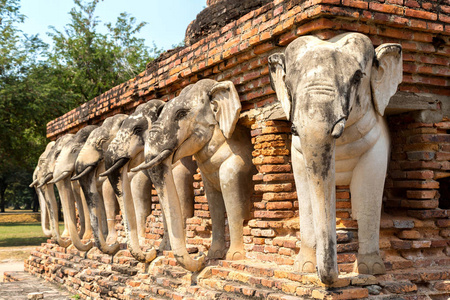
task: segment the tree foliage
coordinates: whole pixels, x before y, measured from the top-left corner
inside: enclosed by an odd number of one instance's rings
[[[117,19],[116,24],[106,23],[108,33],[104,34],[98,31],[99,21],[95,14],[95,10],[98,0],[85,4],[78,0],[74,0],[76,6],[70,11],[71,21],[62,31],[52,28],[53,47],[49,55],[52,65],[60,71],[62,76],[56,77],[57,85],[67,87],[66,97],[73,100],[76,106],[83,103],[119,84],[135,76],[141,71],[145,69],[145,65],[152,59],[152,54],[157,54],[157,50],[146,47],[143,40],[135,36],[145,26],[145,22],[137,23],[135,18],[126,13],[122,13]]]
[[[16,26],[25,21],[25,16],[20,13],[20,0],[0,0],[0,210],[4,211],[5,200],[21,198],[23,202],[30,201],[30,191],[23,192],[31,181],[31,175],[39,157],[48,141],[46,137],[46,123],[55,118],[134,76],[145,69],[145,65],[160,53],[156,47],[150,48],[145,45],[143,40],[135,36],[146,24],[125,13],[120,14],[115,24],[106,23],[106,33],[99,33],[100,20],[95,14],[95,9],[100,0],[94,0],[86,3],[81,0],[74,0],[75,5],[70,12],[71,21],[61,30],[51,27],[52,45],[47,45],[37,36],[25,35]]]

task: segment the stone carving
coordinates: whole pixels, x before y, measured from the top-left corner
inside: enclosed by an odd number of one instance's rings
[[[33,173],[33,181],[30,185],[30,188],[34,187],[37,195],[40,207],[41,215],[41,224],[43,232],[46,237],[52,237],[52,232],[50,226],[50,222],[49,218],[50,218],[49,210],[46,204],[44,194],[42,191],[42,189],[37,187],[38,183],[42,179],[38,177],[42,175],[42,170],[46,162],[46,158],[48,154],[54,146],[56,142],[52,141],[47,144],[45,151],[41,154],[39,158],[38,163]]]
[[[370,39],[361,33],[342,34],[325,42],[314,36],[300,37],[290,44],[283,54],[273,54],[269,59],[271,82],[288,119],[292,121],[292,163],[299,200],[301,247],[295,266],[298,271],[315,273],[316,267],[320,278],[325,284],[331,284],[337,280],[338,273],[336,248],[335,203],[335,185],[350,185],[353,217],[358,221],[358,231],[359,249],[354,269],[360,273],[379,274],[385,273],[384,264],[379,254],[379,231],[382,196],[389,153],[389,143],[388,128],[382,116],[391,96],[396,92],[398,84],[402,81],[402,61],[401,46],[397,44],[383,44],[374,50]]]
[[[127,235],[128,248],[133,256],[141,262],[151,262],[156,256],[156,250],[152,249],[145,253],[140,249],[139,238],[144,238],[146,217],[151,213],[151,182],[146,171],[130,172],[130,168],[137,166],[144,161],[144,141],[146,133],[151,127],[153,122],[157,119],[157,115],[164,105],[162,100],[152,100],[137,107],[136,111],[125,120],[115,138],[109,146],[106,155],[105,163],[108,170],[101,175],[107,175],[113,186],[123,213],[125,231]],[[190,157],[173,165],[173,170],[177,192],[180,197],[182,213],[179,217],[184,220],[193,216],[193,200],[194,196],[193,187],[193,178],[196,168],[195,164]],[[164,223],[165,231],[164,237],[158,249],[169,249],[167,227]]]
[[[81,196],[79,184],[70,180],[75,168],[75,162],[80,151],[90,134],[97,126],[90,125],[80,130],[65,143],[56,159],[53,171],[53,178],[49,183],[56,184],[60,198],[65,220],[71,241],[76,248],[82,251],[87,251],[92,247],[92,243],[83,244],[81,239],[90,239],[92,236],[92,231],[90,221],[88,217],[88,211],[85,199]],[[75,204],[77,204],[80,226],[80,231],[77,230],[77,222]]]
[[[64,247],[68,247],[71,243],[70,239],[68,239],[69,235],[69,217],[64,217],[64,224],[65,228],[62,234],[59,233],[59,226],[58,207],[54,192],[54,172],[57,160],[61,154],[64,147],[74,139],[76,135],[72,134],[67,134],[59,138],[58,138],[53,147],[49,150],[37,175],[38,182],[36,183],[38,188],[42,194],[49,212],[50,227],[52,232],[52,236],[58,244]],[[85,129],[81,130],[79,135],[84,135],[96,127],[94,126],[87,126]],[[86,227],[83,223],[82,231],[79,233],[84,233]],[[64,209],[65,203],[63,203],[63,213],[67,213]],[[81,209],[80,212],[82,215],[84,211]],[[61,198],[61,202],[66,201]],[[59,174],[55,178],[60,177]]]
[[[123,121],[128,116],[123,114],[118,114],[104,120],[102,125],[92,131],[81,150],[76,160],[75,167],[75,172],[76,176],[72,177],[72,183],[79,182],[89,209],[89,214],[93,230],[95,242],[96,246],[103,252],[109,254],[115,254],[119,249],[119,245],[116,240],[117,238],[117,233],[115,229],[115,217],[117,213],[116,198],[108,179],[103,177],[99,178],[99,173],[105,170],[104,163],[104,154],[108,146],[115,136]]]
[[[172,163],[193,154],[201,172],[212,220],[212,243],[208,253],[208,258],[221,258],[226,254],[226,259],[241,259],[245,258],[243,243],[243,222],[249,215],[252,186],[252,174],[254,170],[251,153],[252,147],[249,136],[241,127],[236,125],[241,108],[240,99],[234,86],[231,81],[219,82],[208,79],[204,79],[183,89],[179,96],[167,103],[162,110],[157,120],[149,131],[145,146],[146,163],[139,166],[134,171],[150,168],[149,174],[156,189],[166,218],[170,242],[175,256],[179,264],[190,271],[198,271],[203,267],[205,258],[202,254],[196,259],[191,258],[186,249],[184,225],[181,216],[181,209],[173,178]],[[226,253],[225,234],[225,212],[227,213],[230,236],[230,247]]]

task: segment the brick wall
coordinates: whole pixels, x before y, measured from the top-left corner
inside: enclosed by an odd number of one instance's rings
[[[240,123],[247,127],[252,137],[253,161],[258,173],[253,177],[254,187],[252,217],[244,226],[244,241],[248,262],[236,263],[221,261],[197,279],[179,269],[168,251],[148,268],[133,259],[125,249],[124,234],[121,230],[122,251],[113,258],[92,251],[84,261],[83,254],[73,250],[65,250],[50,243],[42,246],[27,262],[28,270],[41,276],[64,283],[75,290],[86,285],[83,295],[95,298],[96,294],[115,299],[134,292],[163,295],[176,299],[180,294],[204,299],[232,294],[241,296],[260,295],[277,299],[274,295],[306,296],[316,298],[358,298],[376,294],[389,295],[401,294],[406,299],[446,297],[450,292],[450,243],[450,221],[448,179],[450,175],[450,116],[446,109],[449,105],[450,5],[442,1],[387,0],[373,1],[347,0],[275,0],[235,20],[188,47],[166,53],[135,78],[118,86],[48,124],[47,137],[54,139],[68,132],[75,132],[85,125],[99,123],[105,118],[120,112],[130,113],[138,104],[155,98],[172,99],[186,86],[203,78],[233,81],[238,91],[242,104]],[[369,35],[375,46],[390,42],[400,43],[403,48],[404,72],[403,81],[388,107],[388,119],[392,142],[392,151],[386,183],[381,224],[380,249],[389,274],[375,277],[353,277],[340,283],[338,292],[323,290],[316,279],[293,273],[290,268],[299,249],[298,201],[290,163],[290,124],[286,121],[270,85],[267,62],[269,54],[281,51],[298,36],[312,34],[327,39],[348,30]],[[351,216],[351,197],[348,186],[338,186],[337,191],[338,260],[340,272],[351,273],[357,250],[357,223]],[[211,241],[211,222],[200,173],[195,178],[195,214],[187,222],[187,241],[191,252],[206,251]],[[156,194],[153,190],[152,213],[147,222],[147,243],[158,245],[163,232],[161,212]],[[133,274],[125,273],[121,264],[129,267]],[[93,268],[104,269],[106,273],[94,272]],[[117,228],[123,229],[118,215]],[[198,284],[197,288],[186,288],[193,283]],[[417,109],[428,109],[419,115]],[[103,281],[97,285],[92,278]],[[263,263],[264,268],[253,264]]]

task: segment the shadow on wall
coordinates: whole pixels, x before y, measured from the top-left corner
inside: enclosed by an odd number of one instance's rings
[[[439,200],[439,208],[444,209],[450,209],[450,177],[445,177],[447,178],[442,178],[437,180],[439,183],[439,190],[438,190],[440,195]]]

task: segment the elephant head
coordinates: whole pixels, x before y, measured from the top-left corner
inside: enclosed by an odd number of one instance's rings
[[[136,108],[135,112],[125,119],[116,136],[109,146],[105,156],[105,166],[107,171],[100,175],[108,176],[118,200],[124,219],[124,226],[127,237],[128,248],[131,254],[139,261],[149,263],[156,257],[156,250],[152,249],[146,253],[142,251],[139,245],[139,237],[144,235],[145,225],[144,227],[145,219],[150,212],[151,207],[151,203],[147,203],[151,200],[151,184],[148,179],[144,174],[134,174],[136,178],[132,177],[140,184],[132,189],[131,180],[128,175],[129,167],[139,164],[143,161],[144,137],[151,123],[156,120],[158,113],[163,106],[165,102],[156,99],[140,105]]]
[[[50,183],[56,184],[60,197],[64,215],[72,243],[78,249],[82,251],[87,251],[92,247],[92,243],[83,244],[80,238],[84,236],[85,232],[89,234],[85,235],[90,238],[91,232],[91,228],[90,223],[86,216],[87,212],[86,206],[83,202],[80,195],[80,186],[76,183],[71,183],[70,179],[73,174],[75,167],[75,163],[80,152],[88,137],[98,126],[90,125],[80,130],[69,140],[64,144],[57,158],[53,172],[53,178]],[[75,202],[77,203],[78,211],[80,219],[80,232],[78,232],[76,215]]]
[[[49,220],[50,216],[49,213],[48,208],[45,201],[44,195],[41,188],[36,187],[41,179],[39,176],[42,176],[42,170],[46,162],[45,163],[48,154],[54,146],[56,142],[52,141],[47,144],[44,152],[40,156],[36,167],[33,173],[33,181],[30,185],[30,187],[34,187],[38,197],[41,213],[41,223],[43,232],[46,237],[51,237],[52,233],[50,226]]]
[[[113,140],[123,121],[128,116],[123,114],[118,114],[112,117],[106,118],[101,126],[93,130],[80,150],[75,163],[75,176],[71,178],[74,182],[78,180],[87,203],[95,241],[98,248],[105,253],[109,254],[113,254],[119,250],[119,245],[115,240],[113,244],[107,245],[107,241],[116,239],[115,227],[114,229],[116,211],[115,213],[116,200],[108,181],[103,179],[99,180],[99,173],[104,170],[104,155],[111,141]],[[103,237],[107,232],[110,236],[110,239]],[[109,228],[106,227],[109,223]]]
[[[353,215],[358,220],[360,248],[358,257],[369,266],[367,273],[381,273],[385,269],[378,252],[378,233],[381,201],[389,147],[389,142],[386,126],[382,116],[391,96],[395,93],[402,78],[402,67],[401,46],[397,44],[383,44],[375,50],[369,38],[356,32],[337,36],[327,41],[311,36],[300,37],[291,43],[286,49],[284,54],[274,54],[269,57],[269,66],[272,85],[287,117],[292,123],[292,160],[300,206],[300,223],[302,242],[297,266],[300,271],[314,271],[316,263],[319,276],[324,283],[329,284],[335,281],[338,275],[336,247],[335,206],[335,185],[351,185]],[[376,237],[376,241],[369,242],[368,239]],[[367,180],[371,184],[363,184],[362,180]]]
[[[230,247],[227,254],[227,259],[236,259],[243,258],[242,228],[244,217],[248,217],[251,179],[252,166],[250,139],[241,128],[235,130],[241,107],[239,97],[232,82],[217,82],[206,78],[183,89],[179,96],[166,103],[157,120],[149,131],[145,146],[145,163],[131,171],[150,168],[149,174],[157,191],[166,220],[171,246],[178,263],[190,271],[199,271],[203,266],[205,257],[201,256],[197,259],[191,258],[186,249],[184,228],[181,209],[171,166],[183,157],[194,155],[202,174],[211,213],[212,227],[212,244],[207,255],[213,258],[222,257],[226,250],[224,237],[225,221],[224,211],[226,211],[230,228]]]
[[[70,245],[70,242],[62,238],[59,232],[59,223],[58,206],[54,192],[54,185],[51,181],[53,178],[53,172],[55,167],[56,161],[59,156],[64,145],[72,139],[74,135],[72,134],[67,134],[57,139],[53,147],[47,153],[37,174],[37,183],[33,182],[43,195],[49,214],[50,227],[52,232],[52,236],[58,244],[66,247]],[[66,218],[64,221],[65,228],[62,236],[66,236],[67,228],[68,228]]]
[[[145,171],[129,172],[129,168],[135,167],[144,161],[144,141],[146,135],[165,103],[155,99],[138,106],[135,112],[124,121],[116,137],[111,143],[108,149],[105,161],[107,170],[103,175],[107,175],[113,186],[123,213],[125,229],[130,252],[137,260],[148,263],[156,257],[156,253],[153,249],[146,253],[142,252],[139,243],[139,237],[145,237],[145,221],[151,210],[151,182]],[[183,219],[193,216],[193,175],[196,169],[195,164],[190,157],[174,166],[175,182],[182,204]],[[165,233],[159,249],[169,249],[168,236],[166,232],[167,226],[165,225]]]

